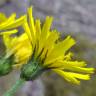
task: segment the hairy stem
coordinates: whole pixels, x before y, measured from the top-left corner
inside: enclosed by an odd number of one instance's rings
[[[25,81],[26,80],[20,79],[14,84],[16,85],[12,85],[14,86],[6,92],[3,96],[15,96],[13,95],[16,91],[16,90],[20,88]]]

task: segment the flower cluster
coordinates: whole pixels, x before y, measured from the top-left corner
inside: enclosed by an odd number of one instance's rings
[[[71,83],[78,84],[80,84],[80,80],[89,80],[90,78],[90,74],[94,73],[94,68],[86,68],[86,63],[83,61],[76,61],[72,60],[72,53],[68,50],[76,43],[75,40],[70,36],[66,37],[64,40],[60,40],[60,33],[56,30],[52,30],[50,29],[52,22],[53,18],[51,16],[47,16],[43,25],[41,27],[41,24],[40,19],[36,19],[35,21],[32,15],[32,7],[30,7],[29,9],[28,7],[28,12],[26,15],[19,17],[21,18],[16,19],[16,15],[14,12],[8,19],[4,14],[0,13],[0,19],[1,17],[0,24],[0,30],[3,32],[0,32],[0,36],[1,34],[3,37],[3,41],[6,48],[6,51],[4,56],[0,58],[1,59],[0,66],[0,76],[6,75],[7,74],[13,70],[15,68],[20,68],[21,72],[20,77],[21,78],[28,81],[29,80],[33,80],[43,73],[44,72],[48,70],[54,71],[55,72],[61,76],[66,80]],[[23,31],[20,35],[16,35],[20,26],[23,30]]]

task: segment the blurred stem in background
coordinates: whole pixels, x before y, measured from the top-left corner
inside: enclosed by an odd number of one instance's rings
[[[12,88],[7,91],[3,96],[13,96],[14,94],[17,90],[17,88],[18,90],[20,86],[21,87],[23,83],[24,85],[25,81],[26,80],[20,79],[15,83],[17,84],[14,84]]]

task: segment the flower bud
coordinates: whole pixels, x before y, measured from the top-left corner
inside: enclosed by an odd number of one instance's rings
[[[10,58],[4,59],[6,58],[0,58],[0,76],[2,76],[6,75],[12,71],[12,60]]]
[[[41,67],[39,63],[35,61],[33,63],[32,61],[29,63],[24,65],[21,70],[21,76],[20,74],[21,78],[22,78],[26,80],[27,81],[34,80],[35,79],[43,73],[44,71],[43,67]]]

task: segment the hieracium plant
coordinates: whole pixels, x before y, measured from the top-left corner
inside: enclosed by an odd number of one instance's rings
[[[83,61],[77,61],[72,60],[72,53],[68,50],[76,43],[75,40],[70,36],[66,37],[64,40],[60,40],[60,33],[56,30],[55,29],[51,30],[50,28],[52,23],[53,17],[47,16],[44,22],[41,27],[41,24],[40,19],[36,19],[35,21],[32,15],[32,8],[31,6],[28,10],[27,14],[24,15],[16,19],[16,14],[14,13],[8,18],[2,13],[0,13],[0,35],[2,36],[4,45],[5,45],[6,49],[4,53],[0,58],[0,76],[5,76],[11,72],[12,70],[17,69],[19,68],[21,72],[20,75],[20,80],[18,80],[14,86],[3,95],[4,96],[12,96],[16,90],[23,82],[28,81],[32,81],[34,80],[44,72],[48,71],[47,70],[56,72],[58,74],[64,78],[67,81],[74,84],[80,84],[80,80],[89,80],[90,78],[90,74],[94,73],[94,68],[86,68],[86,63]],[[18,31],[19,27],[20,27],[23,29],[21,34],[20,35],[16,35]]]

